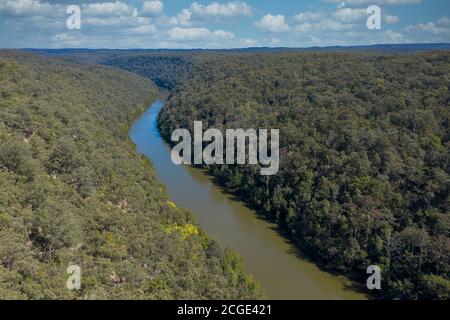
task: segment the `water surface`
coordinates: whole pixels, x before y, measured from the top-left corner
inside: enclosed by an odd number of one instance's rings
[[[314,264],[301,257],[295,247],[288,243],[276,230],[274,225],[258,218],[255,212],[249,209],[242,203],[236,200],[232,196],[221,191],[203,171],[189,166],[177,166],[172,163],[169,146],[162,139],[156,124],[157,116],[163,105],[163,101],[157,101],[133,125],[130,134],[132,141],[136,144],[138,152],[148,157],[156,169],[158,179],[167,186],[170,198],[180,206],[193,211],[199,224],[210,236],[218,241],[222,247],[230,247],[243,258],[245,270],[252,275],[261,284],[266,295],[271,299],[364,299],[365,296],[350,289],[353,284],[344,277],[336,276],[321,270]]]

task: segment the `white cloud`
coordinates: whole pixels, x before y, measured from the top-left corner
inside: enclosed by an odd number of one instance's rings
[[[154,34],[158,31],[157,30],[156,26],[155,26],[151,24],[147,25],[144,25],[127,29],[124,32],[124,33],[129,34]]]
[[[60,33],[53,36],[54,41],[55,40],[60,41],[65,41],[70,39],[70,35],[67,33]]]
[[[114,15],[118,16],[123,15],[131,15],[135,12],[133,8],[129,6],[123,2],[118,1],[114,2],[101,2],[89,4],[84,4],[82,10],[82,15],[103,16],[110,16]]]
[[[298,14],[294,16],[294,19],[297,23],[312,22],[316,21],[321,20],[326,16],[326,14],[322,12],[312,12],[306,11],[308,12],[303,12]]]
[[[52,5],[47,2],[43,3],[39,0],[0,0],[0,12],[16,16],[41,15],[51,14],[57,7]],[[57,9],[62,9],[59,5]]]
[[[120,1],[116,1],[114,2],[100,2],[87,4],[83,4],[81,14],[82,12],[82,26],[103,27],[110,27],[125,28],[130,31],[130,26],[146,28],[150,28],[150,20],[147,16],[142,16],[137,8]],[[140,29],[135,29],[139,31]]]
[[[175,25],[179,25],[185,27],[191,26],[192,24],[191,18],[192,16],[192,12],[188,9],[182,9],[180,13],[175,17],[172,17],[170,20],[170,24]]]
[[[261,20],[257,21],[255,24],[255,26],[264,31],[274,33],[281,33],[286,32],[290,30],[290,28],[287,23],[286,24],[285,17],[282,15],[274,15],[268,14],[261,18]]]
[[[258,40],[246,38],[242,38],[241,40],[240,38],[240,44],[244,47],[250,47],[255,46],[258,42]]]
[[[434,35],[442,35],[449,34],[450,30],[450,29],[443,27],[440,26],[433,22],[429,22],[427,23],[422,23],[415,25],[417,26],[410,27],[409,26],[408,31],[420,31],[433,34]]]
[[[334,35],[334,38],[348,36],[351,38],[356,34],[361,34],[365,32],[368,39],[372,39],[379,38],[372,32],[370,34],[366,28],[366,22],[368,15],[365,8],[356,8],[346,7],[346,3],[340,2],[340,6],[333,12],[317,11],[319,12],[306,12],[298,14],[294,16],[294,21],[298,23],[293,29],[297,33],[301,33],[305,35],[326,38],[330,37],[326,33],[343,33],[340,35]],[[386,24],[393,24],[399,22],[399,18],[400,17],[388,14],[384,14],[383,17]],[[357,1],[352,1],[353,5],[357,3]],[[339,1],[333,1],[337,3]],[[360,1],[362,4],[364,1]]]
[[[405,38],[403,34],[399,32],[396,32],[392,30],[387,30],[382,33],[382,34],[385,40],[382,42],[387,43],[401,43],[405,42]]]
[[[156,0],[158,1],[144,1],[141,13],[151,15],[160,15],[163,13],[164,5],[162,1]]]
[[[399,5],[416,4],[420,4],[422,0],[326,0],[327,2],[336,3],[341,7],[349,5],[350,6],[376,5]]]
[[[177,25],[185,27],[191,26],[199,22],[211,21],[219,22],[223,22],[225,18],[240,17],[247,17],[252,15],[252,8],[244,2],[234,1],[235,2],[222,3],[214,2],[208,5],[203,5],[196,2],[192,3],[189,8],[185,8],[180,11],[177,16],[170,19],[170,23],[173,25]]]
[[[234,1],[236,2],[222,3],[214,2],[208,5],[203,5],[196,2],[191,4],[190,9],[193,14],[200,16],[230,17],[239,16],[252,16],[252,10],[250,6],[243,2]]]
[[[94,26],[103,27],[109,27],[114,26],[118,27],[137,26],[142,26],[150,24],[150,19],[144,17],[130,16],[119,16],[117,17],[98,17],[84,18],[82,21],[82,25]]]
[[[375,32],[368,31],[365,22],[368,16],[365,8],[350,8],[343,5],[341,8],[337,8],[335,12],[326,12],[322,11],[316,12],[307,12],[295,16],[294,19],[298,24],[293,28],[293,35],[303,43],[312,46],[321,45],[325,46],[330,45],[358,45],[382,43],[403,43],[408,41],[402,31],[386,30]],[[386,14],[383,16],[385,23],[395,23],[399,21],[399,17]]]
[[[443,27],[450,28],[450,19],[447,17],[443,17],[441,18],[437,21],[437,25],[441,27]]]
[[[295,29],[297,31],[302,33],[306,33],[310,32],[313,28],[313,24],[308,22],[306,22],[296,26]]]
[[[227,39],[231,39],[235,37],[233,33],[227,31],[221,30],[210,31],[209,29],[205,28],[187,28],[175,27],[167,31],[170,40],[181,41],[193,41],[204,40],[211,39],[209,40]]]
[[[279,38],[273,37],[266,40],[271,44],[269,45],[278,45],[282,42],[281,41]]]
[[[332,19],[326,19],[322,21],[313,25],[313,29],[316,31],[325,32],[340,32],[347,31],[351,30],[355,28],[355,25],[351,24],[341,23]]]
[[[136,47],[201,48],[249,47],[257,45],[291,46],[338,45],[355,45],[380,43],[429,42],[450,42],[450,19],[445,17],[421,21],[420,16],[412,17],[406,12],[400,17],[405,21],[412,19],[411,25],[405,28],[397,23],[401,20],[399,16],[388,13],[389,8],[382,7],[383,21],[383,30],[371,31],[367,30],[365,20],[368,16],[364,9],[371,4],[377,4],[386,6],[418,4],[420,0],[323,0],[337,5],[334,10],[318,6],[316,11],[306,11],[295,14],[289,17],[278,14],[261,14],[253,26],[265,32],[257,38],[250,35],[255,30],[245,30],[240,34],[234,34],[225,27],[213,27],[218,24],[229,25],[242,22],[239,26],[242,30],[249,26],[250,18],[257,10],[243,1],[223,0],[196,0],[185,1],[189,4],[174,17],[164,15],[164,0],[0,0],[1,37],[0,46],[7,47],[21,46],[26,47],[109,47],[123,48]],[[66,7],[71,3],[80,5],[82,9],[82,31],[67,31],[65,24],[67,18]],[[432,5],[423,1],[424,10]],[[17,39],[8,35],[17,33]]]
[[[367,14],[366,9],[359,9],[345,8],[341,8],[343,9],[338,9],[333,15],[334,19],[341,22],[346,23],[351,23],[359,21],[364,21],[362,20],[367,19]]]

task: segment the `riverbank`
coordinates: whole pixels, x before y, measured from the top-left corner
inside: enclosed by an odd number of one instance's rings
[[[170,160],[170,148],[164,141],[159,132],[156,121],[159,112],[163,106],[163,101],[158,101],[135,122],[130,132],[130,137],[136,145],[139,152],[147,156],[152,162],[156,170],[157,178],[167,186],[170,199],[181,206],[190,210],[194,213],[199,224],[211,237],[219,241],[221,247],[229,247],[238,253],[243,259],[245,270],[254,276],[256,281],[261,284],[265,292],[270,299],[366,299],[365,295],[358,293],[354,291],[355,284],[344,277],[336,276],[321,270],[314,264],[301,257],[297,249],[278,233],[275,225],[259,219],[257,214],[235,199],[232,195],[224,193],[202,169],[186,166],[175,166]]]

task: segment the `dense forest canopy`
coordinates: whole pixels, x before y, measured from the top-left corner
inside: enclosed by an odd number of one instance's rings
[[[383,271],[383,289],[379,295],[384,298],[426,299],[448,299],[450,295],[450,134],[449,130],[450,112],[450,51],[410,54],[314,52],[310,53],[270,53],[206,54],[195,60],[188,77],[183,78],[172,94],[159,119],[160,128],[167,140],[175,128],[192,128],[194,121],[202,120],[205,128],[275,128],[281,130],[281,170],[275,177],[261,177],[256,166],[208,166],[209,172],[228,188],[236,192],[251,205],[259,209],[267,218],[276,222],[300,248],[328,268],[352,275],[363,280],[369,265],[380,265]]]
[[[442,43],[431,44],[396,44],[380,45],[358,46],[348,46],[297,48],[282,47],[278,48],[263,47],[232,49],[193,49],[189,50],[177,49],[130,49],[126,50],[114,49],[27,49],[29,52],[63,58],[75,62],[103,64],[120,68],[128,71],[133,72],[150,79],[159,86],[168,89],[172,89],[189,76],[192,72],[197,60],[207,56],[213,56],[218,54],[225,55],[234,55],[240,53],[256,54],[259,53],[270,53],[272,54],[294,52],[360,52],[397,53],[399,54],[404,53],[423,52],[435,50],[446,50],[450,49],[450,44]]]
[[[202,120],[205,128],[276,128],[281,130],[281,170],[275,177],[261,177],[256,166],[208,166],[208,170],[221,183],[257,209],[268,219],[277,222],[283,232],[311,257],[326,268],[350,275],[365,283],[367,266],[375,264],[382,267],[382,289],[377,295],[382,298],[421,299],[448,299],[450,295],[450,151],[449,119],[450,51],[411,53],[412,47],[396,48],[388,46],[373,53],[357,52],[365,49],[306,52],[295,50],[254,50],[217,52],[91,51],[43,52],[79,62],[102,63],[136,73],[171,91],[171,96],[159,119],[162,134],[168,139],[175,128],[192,128],[194,120]],[[167,244],[167,235],[152,231],[148,245],[153,256],[160,257],[157,270],[163,270],[152,284],[152,290],[138,297],[250,297],[256,295],[255,285],[242,271],[234,256],[228,252],[224,254],[200,232],[200,240],[196,235],[173,246]],[[91,131],[94,122],[103,119],[100,136],[126,138],[112,123],[127,124],[131,118],[121,118],[139,104],[135,99],[145,95],[141,88],[151,86],[140,78],[95,67],[82,67],[83,73],[95,70],[96,75],[85,76],[86,95],[71,95],[74,99],[85,98],[82,104],[71,105],[71,113],[62,118],[58,104],[66,106],[68,99],[40,98],[55,125],[68,124],[73,115]],[[51,157],[58,143],[45,136],[48,130],[30,130],[23,124],[17,126],[4,121],[0,123],[0,133],[7,132],[2,142],[16,136],[18,144],[32,131],[45,142],[44,147],[32,148],[27,157],[35,158],[51,183],[60,183],[73,192],[54,196],[62,199],[72,193],[92,205],[92,193],[104,220],[94,219],[94,227],[84,226],[83,236],[100,243],[97,233],[108,225],[123,242],[124,232],[104,212],[121,205],[123,195],[115,196],[117,190],[127,190],[132,184],[118,186],[97,172],[105,165],[99,162],[85,178],[75,170],[59,172],[48,163],[59,163],[59,157]],[[136,216],[131,225],[148,225],[159,230],[180,230],[181,236],[193,225],[188,213],[167,204],[167,196],[154,181],[153,173],[147,164],[132,165],[144,161],[129,148],[125,160],[101,148],[116,165],[112,168],[126,168],[115,179],[127,181],[147,181],[151,191],[145,186],[126,202],[154,215],[143,224]],[[26,180],[14,183],[16,192],[0,209],[0,214],[9,215],[4,221],[16,221],[18,213],[37,210],[20,196],[22,188],[31,183],[25,170],[4,156],[2,174]],[[109,90],[90,92],[93,78],[102,83],[98,70],[106,77],[120,74],[126,87],[134,92],[121,98],[125,103],[111,104]],[[48,72],[25,76],[26,83],[2,79],[2,101],[11,101],[13,88],[27,87]],[[102,278],[89,291],[91,296],[107,296],[111,285],[115,297],[128,295],[129,291]],[[3,53],[4,66],[14,65],[30,72],[40,63],[24,63],[30,59]],[[32,99],[22,91],[8,107],[15,119],[34,119],[23,109],[10,107]],[[215,280],[206,284],[188,272],[192,248],[196,248],[198,275],[213,274]],[[33,248],[30,254],[47,273],[63,267],[54,261],[39,260],[45,250]],[[79,250],[92,259],[101,259],[103,267],[130,265],[94,252],[85,252],[83,246]],[[83,115],[79,106],[93,106],[87,95],[101,99],[90,110],[98,113],[96,118],[79,120]],[[7,281],[28,279],[30,272],[4,266],[8,273]],[[30,217],[23,221],[6,224],[8,230],[17,224],[29,233]],[[151,210],[145,208],[147,193],[153,196]],[[188,288],[187,282],[195,284],[195,292],[177,291]],[[70,64],[49,60],[55,66],[70,68]],[[58,247],[67,261],[70,249]],[[159,246],[160,241],[173,250],[168,253]],[[85,191],[77,186],[96,181]],[[89,149],[82,157],[93,157],[96,153]],[[52,69],[53,77],[61,78],[61,72]],[[216,284],[227,283],[225,288],[217,289]],[[88,150],[80,143],[80,153]],[[78,141],[68,132],[67,139]],[[30,108],[30,112],[39,112],[39,108]],[[12,192],[4,186],[1,192]]]
[[[172,89],[184,80],[190,73],[193,66],[191,61],[192,57],[188,54],[165,53],[167,54],[124,55],[126,56],[113,57],[102,60],[103,64],[112,66],[126,70],[151,79],[157,86],[168,89]]]
[[[128,139],[128,126],[157,95],[157,89],[150,81],[135,75],[105,67],[69,63],[61,60],[12,51],[0,51],[0,299],[243,299],[260,297],[258,286],[242,269],[240,259],[228,250],[222,251],[217,244],[206,236],[194,222],[191,214],[170,202],[164,187],[156,181],[154,170],[148,160],[138,154]],[[66,289],[67,267],[72,264],[80,265],[82,272],[82,287],[80,291]]]

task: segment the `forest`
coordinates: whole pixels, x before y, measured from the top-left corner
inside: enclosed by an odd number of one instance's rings
[[[264,218],[277,224],[281,232],[321,267],[365,283],[367,266],[378,265],[382,270],[382,290],[372,292],[376,299],[450,299],[450,93],[450,51],[437,47],[435,51],[389,49],[326,50],[302,52],[277,50],[209,52],[151,51],[147,52],[91,51],[43,52],[61,57],[66,61],[5,52],[0,55],[1,110],[0,212],[2,243],[0,272],[1,296],[42,297],[59,297],[72,294],[56,290],[56,283],[43,275],[54,274],[63,277],[67,261],[86,261],[92,278],[78,297],[199,298],[260,297],[257,284],[243,272],[238,258],[227,249],[224,253],[195,224],[190,214],[169,202],[164,187],[156,183],[151,165],[135,153],[132,146],[125,146],[127,125],[143,110],[143,96],[156,97],[156,87],[142,78],[112,68],[124,69],[149,79],[158,86],[172,90],[159,119],[161,132],[168,142],[173,129],[192,128],[194,121],[203,121],[204,129],[269,128],[280,129],[281,167],[276,176],[261,176],[259,166],[204,166],[219,184],[257,210]],[[42,231],[60,218],[77,224],[74,240],[62,240],[58,228]],[[67,206],[68,217],[53,207]],[[75,81],[83,94],[76,94],[72,86]],[[44,212],[47,220],[37,219],[36,212]],[[98,270],[107,270],[112,277],[98,275]],[[72,158],[73,148],[81,156]],[[140,215],[123,215],[123,210]],[[58,219],[46,216],[57,213]],[[91,65],[103,63],[107,68]]]
[[[108,59],[102,60],[103,64],[117,67],[150,79],[159,87],[171,90],[190,74],[192,67],[191,59],[188,54],[183,54],[168,53],[164,54],[128,55],[118,57],[114,56]]]
[[[223,250],[199,228],[191,213],[170,202],[164,186],[157,182],[155,172],[149,160],[138,154],[128,137],[129,126],[158,96],[158,90],[151,81],[130,73],[108,67],[77,63],[15,51],[0,50],[0,299],[252,299],[262,297],[258,284],[243,271],[241,259],[228,249]],[[66,286],[68,265],[79,265],[82,273],[82,290],[68,290]]]
[[[366,52],[315,52],[227,53],[201,54],[189,59],[189,74],[180,78],[159,118],[160,130],[169,142],[172,130],[179,128],[192,129],[194,121],[203,121],[205,129],[264,128],[280,129],[280,172],[272,177],[259,176],[259,167],[250,165],[204,166],[220,184],[255,208],[267,219],[277,223],[281,231],[312,259],[329,270],[348,275],[364,282],[368,265],[378,265],[382,268],[383,290],[374,293],[374,297],[388,299],[450,299],[450,128],[450,52],[444,50],[418,53]]]

